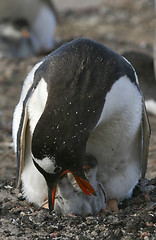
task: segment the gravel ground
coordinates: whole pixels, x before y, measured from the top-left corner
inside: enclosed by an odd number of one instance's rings
[[[23,81],[27,74],[31,69],[34,64],[40,60],[43,56],[37,56],[26,59],[6,59],[0,62],[0,181],[0,226],[0,239],[86,239],[120,239],[124,240],[137,239],[152,240],[156,239],[156,155],[156,117],[153,115],[149,115],[152,131],[150,146],[148,170],[146,177],[151,180],[143,179],[135,189],[132,199],[126,200],[120,205],[120,213],[116,215],[112,213],[107,212],[102,216],[93,217],[93,216],[84,217],[78,216],[61,216],[54,212],[51,214],[46,210],[40,209],[33,205],[31,205],[23,199],[20,191],[15,188],[16,161],[12,146],[11,130],[12,116],[14,108],[18,101]],[[152,61],[154,33],[154,0],[120,0],[116,1],[96,0],[83,1],[69,0],[55,0],[56,6],[58,10],[60,18],[57,26],[56,37],[58,45],[69,40],[82,36],[96,40],[124,55],[133,63],[139,77],[141,87],[144,93],[146,99],[153,98],[156,100],[156,81],[154,81],[154,75]]]
[[[120,213],[116,215],[107,211],[104,215],[95,217],[91,216],[84,217],[78,216],[62,216],[53,211],[50,215],[48,210],[36,208],[35,206],[29,204],[22,198],[22,194],[16,189],[14,182],[9,181],[7,182],[3,181],[0,186],[1,193],[0,194],[1,199],[0,202],[1,225],[0,232],[2,239],[21,239],[19,240],[28,239],[73,239],[79,240],[86,239],[119,239],[124,240],[139,239],[152,240],[156,239],[156,178],[149,181],[145,179],[140,182],[134,191],[132,199],[124,201],[119,207]]]

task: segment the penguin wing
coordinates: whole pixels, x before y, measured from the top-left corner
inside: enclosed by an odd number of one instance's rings
[[[33,84],[29,89],[25,98],[23,102],[22,110],[21,113],[19,126],[17,132],[16,141],[16,145],[17,163],[17,170],[16,174],[17,182],[17,186],[20,187],[21,180],[21,176],[23,168],[24,163],[25,147],[26,135],[26,131],[28,123],[28,109],[27,111],[28,100],[30,97],[33,91]]]
[[[16,173],[17,185],[19,188],[21,181],[21,175],[23,168],[24,163],[25,147],[25,141],[29,141],[27,140],[29,139],[26,140],[26,136],[28,121],[28,108],[27,110],[28,101],[36,87],[37,87],[38,83],[41,80],[38,77],[36,81],[34,81],[34,75],[39,66],[42,64],[42,60],[41,62],[37,63],[32,70],[28,75],[24,82],[20,100],[15,110],[13,118],[13,136],[14,146],[17,157],[17,171]]]
[[[141,173],[141,177],[145,177],[146,172],[147,168],[148,158],[149,142],[150,136],[150,126],[148,118],[146,109],[144,99],[143,100],[143,105],[142,103],[143,109],[142,117],[141,128],[141,165],[142,169]]]
[[[30,131],[28,123],[29,123],[28,110],[28,106],[29,100],[40,81],[41,80],[40,77],[36,77],[36,78],[28,90],[27,89],[26,95],[23,100],[22,100],[19,102],[20,106],[20,119],[19,123],[18,128],[16,131],[16,144],[15,142],[16,147],[17,163],[17,170],[16,175],[17,181],[17,185],[19,188],[21,181],[21,175],[23,170],[25,155],[25,146],[29,144],[31,140],[30,138],[31,138],[29,133]],[[15,115],[19,118],[19,116]],[[15,118],[14,122],[16,120]],[[22,108],[21,106],[22,104]]]

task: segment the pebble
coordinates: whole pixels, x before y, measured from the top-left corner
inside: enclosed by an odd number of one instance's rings
[[[47,228],[47,233],[49,233],[49,234],[53,232],[58,230],[58,226],[52,225]]]
[[[97,237],[95,236],[97,236],[97,232],[96,231],[92,231],[94,232],[91,232],[91,236]]]
[[[22,193],[18,193],[17,197],[19,200],[23,200],[23,196]]]
[[[122,233],[121,232],[120,228],[117,228],[114,232],[115,237],[116,236],[118,236]]]
[[[12,221],[12,225],[13,224],[18,226],[18,224],[16,220],[14,218]]]
[[[149,238],[150,237],[146,236],[145,235],[144,240],[149,240]]]

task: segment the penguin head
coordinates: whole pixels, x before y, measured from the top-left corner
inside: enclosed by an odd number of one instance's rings
[[[84,171],[83,164],[81,167],[81,160],[73,156],[68,156],[68,154],[62,153],[60,157],[60,155],[55,153],[55,156],[46,155],[39,157],[37,153],[36,155],[34,150],[32,147],[32,152],[34,165],[35,165],[38,170],[44,177],[46,181],[48,188],[48,199],[49,209],[50,211],[54,209],[55,194],[56,190],[57,184],[59,181],[65,174],[70,173],[72,174],[80,188],[84,193],[90,196],[92,194],[96,196],[95,190],[94,189],[89,182],[85,174],[84,175]]]
[[[14,20],[6,18],[0,21],[0,33],[2,38],[4,38],[4,40],[17,41],[17,42],[24,38],[29,38],[30,36],[29,27],[30,29],[29,23],[24,19],[23,18]]]

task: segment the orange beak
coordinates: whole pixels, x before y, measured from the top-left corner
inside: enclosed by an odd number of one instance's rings
[[[67,170],[63,172],[61,176],[62,178],[65,174],[69,173],[73,173],[72,174],[74,177],[81,190],[86,194],[90,196],[92,195],[96,196],[95,190],[94,189],[88,181],[80,177],[79,177],[71,171],[69,170]],[[54,210],[54,208],[55,199],[56,189],[57,185],[56,185],[52,193],[52,204]]]
[[[22,29],[22,31],[21,32],[23,37],[25,38],[29,38],[30,36],[29,30],[28,32],[26,29]]]

